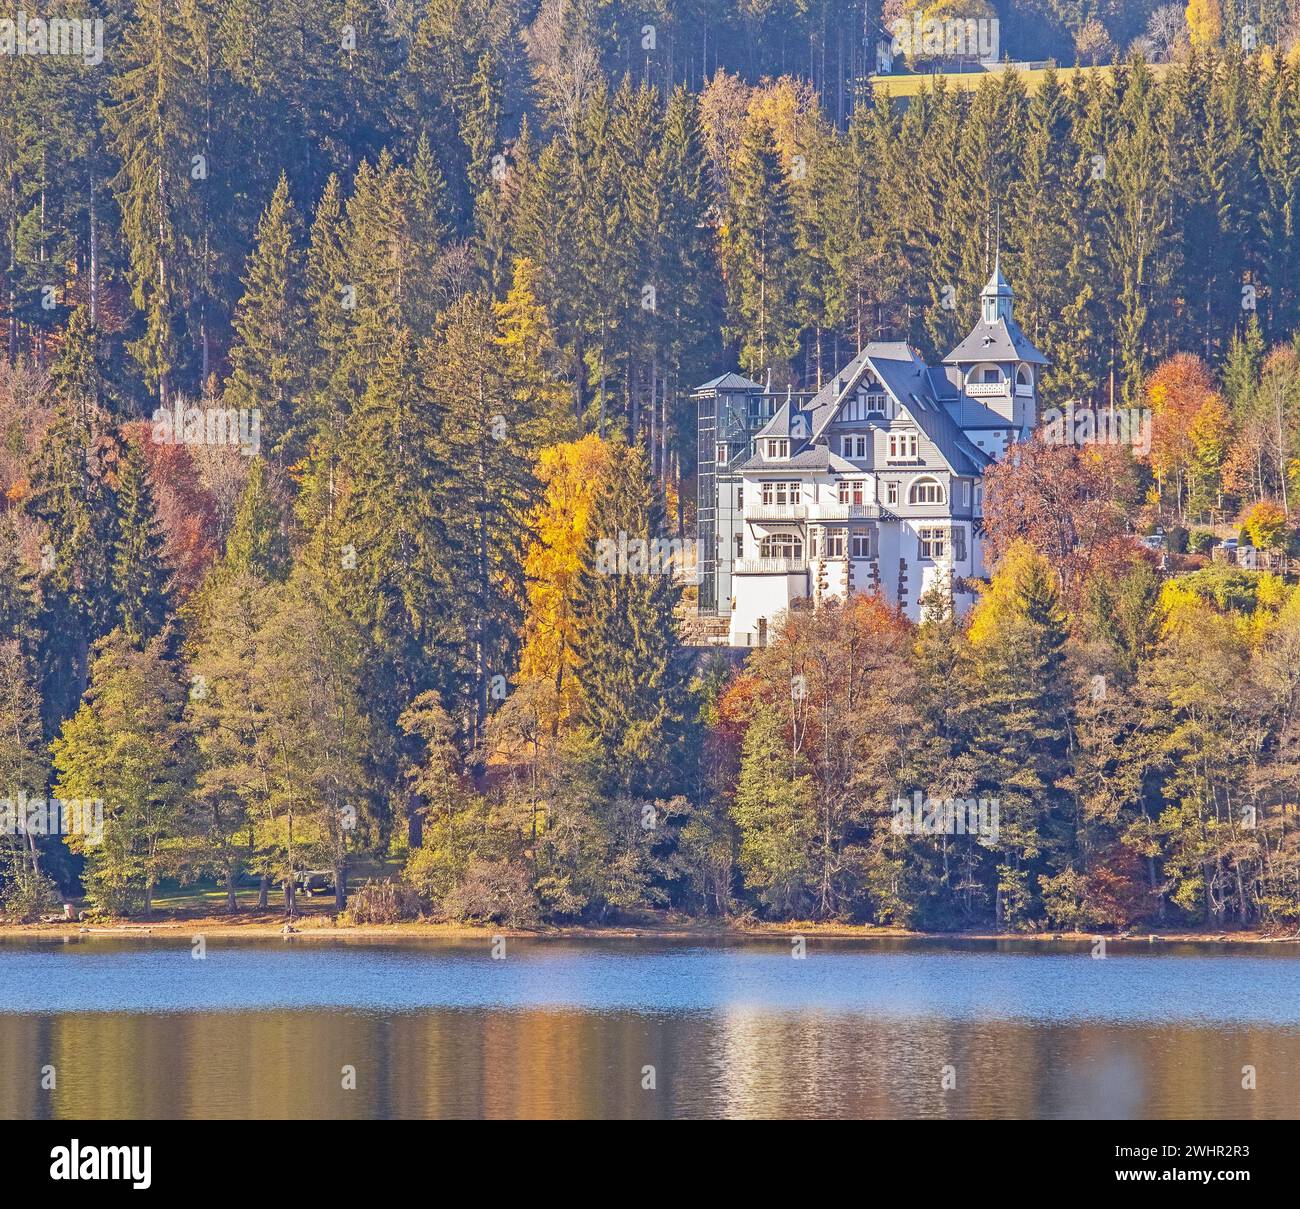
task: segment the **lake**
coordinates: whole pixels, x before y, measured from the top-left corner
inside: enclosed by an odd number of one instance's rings
[[[808,940],[805,959],[793,959],[790,942],[508,939],[503,959],[493,959],[490,939],[409,941],[281,939],[209,941],[200,961],[186,939],[96,937],[0,940],[0,1118],[574,1118],[843,1117],[858,1118],[1300,1118],[1300,947],[1111,943],[1100,961],[1086,943]],[[1254,1090],[1241,1086],[1247,1066],[1254,1068]]]

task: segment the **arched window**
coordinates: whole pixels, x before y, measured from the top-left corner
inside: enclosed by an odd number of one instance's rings
[[[933,478],[926,477],[915,480],[912,484],[909,491],[909,503],[914,505],[921,504],[941,504],[945,502],[945,495],[944,490],[940,482]]]
[[[1018,385],[1027,386],[1031,385],[1030,376],[1030,372],[1028,366],[1022,364],[1018,368],[1016,374],[1016,381]]]

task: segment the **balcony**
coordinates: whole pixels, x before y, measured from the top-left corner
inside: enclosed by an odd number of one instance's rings
[[[806,572],[808,565],[807,559],[803,557],[792,558],[742,558],[736,562],[733,573],[737,575],[786,575]]]
[[[965,394],[971,398],[1005,398],[1010,397],[1008,388],[1010,384],[1006,380],[994,383],[984,383],[968,382],[965,387]]]
[[[806,519],[808,511],[807,505],[801,503],[773,504],[750,503],[746,502],[743,509],[743,516],[746,521],[762,521],[781,522],[802,521]]]
[[[829,501],[815,504],[810,517],[816,521],[838,521],[879,519],[879,506],[871,503],[844,503]]]

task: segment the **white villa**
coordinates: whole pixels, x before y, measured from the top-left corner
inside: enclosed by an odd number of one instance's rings
[[[729,617],[729,640],[732,646],[763,645],[775,618],[799,598],[819,599],[873,590],[917,620],[922,596],[934,586],[949,592],[959,614],[975,601],[971,580],[984,577],[982,518],[984,468],[1032,431],[1037,421],[1039,375],[1046,362],[1013,320],[1011,289],[997,267],[981,294],[981,315],[975,329],[936,366],[927,366],[905,342],[870,343],[817,394],[775,396],[735,373],[698,387],[700,472],[701,612]]]

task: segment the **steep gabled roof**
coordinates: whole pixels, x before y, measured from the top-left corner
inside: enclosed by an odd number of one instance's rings
[[[935,446],[953,473],[969,476],[979,474],[993,459],[965,436],[944,405],[935,397],[933,372],[905,342],[872,342],[813,399],[813,439],[820,439],[847,399],[855,394],[862,377],[869,369]]]
[[[754,455],[739,466],[738,470],[783,472],[788,471],[834,471],[838,473],[861,473],[853,464],[838,454],[832,453],[826,444],[814,444],[792,454],[791,458],[781,461],[766,460],[760,455]]]

